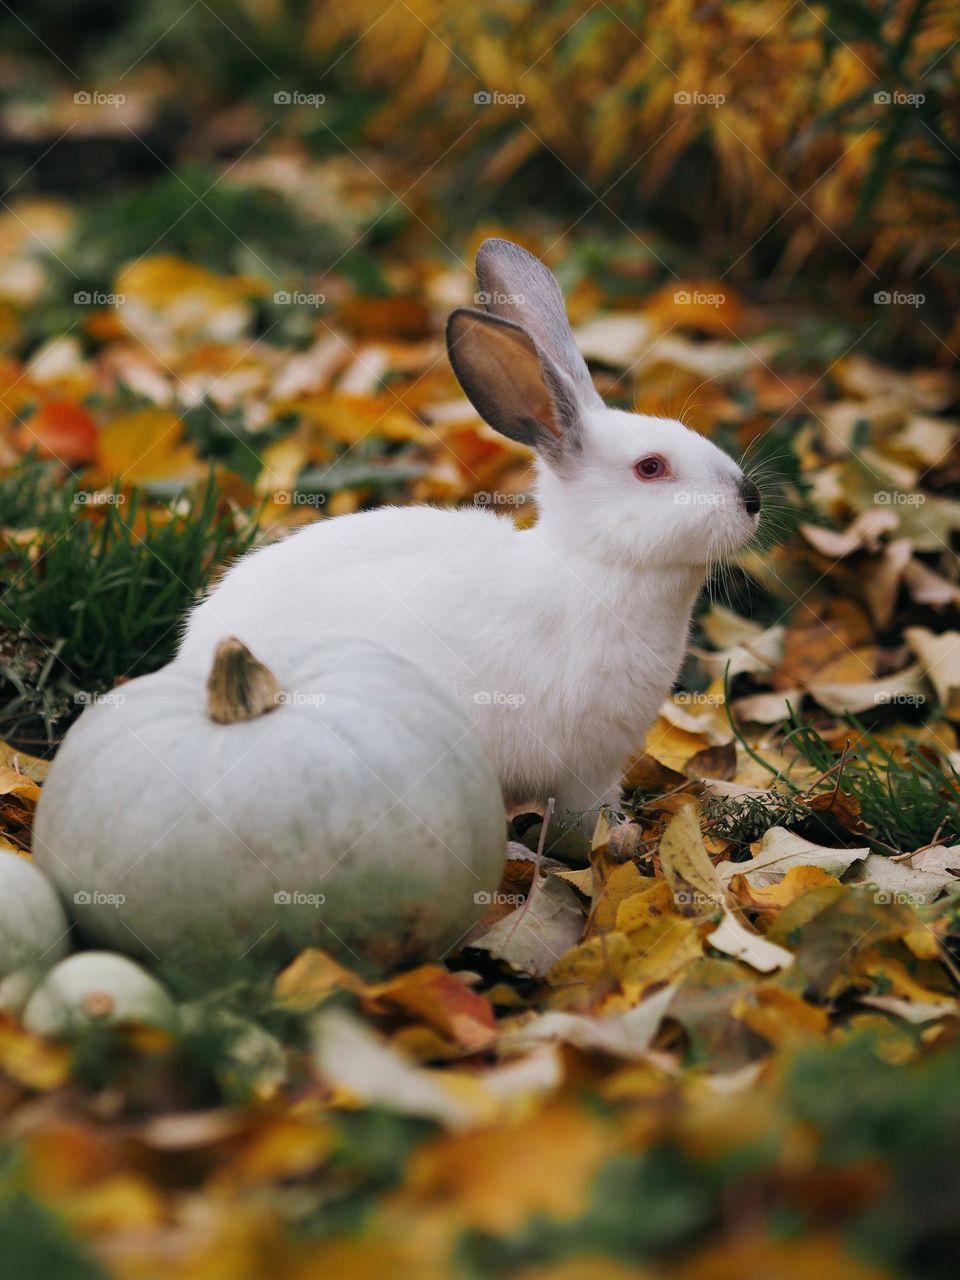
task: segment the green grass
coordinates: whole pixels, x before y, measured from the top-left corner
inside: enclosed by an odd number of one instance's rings
[[[0,529],[23,529],[31,515],[36,523],[22,540],[7,540],[0,557],[0,734],[34,749],[55,743],[85,704],[82,696],[109,690],[120,677],[133,677],[159,668],[174,656],[185,611],[207,586],[219,567],[250,547],[256,534],[255,520],[240,526],[231,515],[223,514],[212,479],[203,491],[172,506],[147,505],[141,494],[119,495],[124,501],[105,504],[91,517],[75,483],[58,487],[48,469],[31,460],[0,482]]]
[[[883,855],[917,850],[936,841],[948,845],[960,841],[960,774],[945,760],[933,759],[909,743],[900,753],[885,746],[856,716],[845,717],[858,746],[842,754],[835,751],[813,724],[792,709],[779,746],[796,749],[799,759],[819,772],[821,779],[813,787],[800,787],[762,756],[745,738],[731,716],[729,722],[742,748],[778,780],[767,797],[714,798],[707,807],[708,829],[743,846],[760,838],[769,827],[784,825],[814,840],[867,845]],[[857,801],[866,834],[845,832],[823,813],[813,814],[803,808],[802,798],[832,793],[836,788]]]

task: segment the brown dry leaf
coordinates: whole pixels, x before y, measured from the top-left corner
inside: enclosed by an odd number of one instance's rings
[[[689,778],[700,779],[732,780],[737,768],[737,752],[735,743],[731,741],[722,745],[710,747],[698,752],[687,761],[683,771]]]
[[[325,1010],[316,1016],[312,1027],[314,1062],[325,1083],[335,1091],[335,1103],[353,1108],[358,1105],[389,1107],[393,1111],[428,1118],[453,1129],[469,1128],[492,1121],[500,1110],[499,1102],[476,1077],[451,1070],[431,1070],[418,1066],[381,1039],[361,1020],[338,1010]]]
[[[911,598],[915,603],[939,609],[960,604],[960,587],[932,569],[926,563],[912,558],[903,568],[903,579]]]
[[[455,975],[439,965],[427,965],[406,971],[382,983],[369,984],[320,950],[309,947],[277,977],[274,996],[282,1007],[300,1012],[316,1008],[337,991],[348,991],[360,997],[368,1012],[401,1012],[421,1021],[469,1052],[478,1052],[489,1046],[495,1037],[495,1016],[489,1001],[471,990]]]
[[[808,811],[820,815],[822,819],[827,819],[851,833],[862,834],[866,829],[861,817],[861,807],[858,799],[839,789],[828,792],[821,792],[811,797],[803,797],[803,805]]]
[[[806,923],[795,951],[797,962],[815,994],[822,999],[836,996],[852,984],[860,956],[886,939],[901,937],[917,925],[917,917],[911,909],[897,904],[878,904],[872,896],[860,891],[848,891],[829,903]],[[827,891],[821,888],[798,900],[784,911],[770,930],[770,936],[782,937],[789,931],[792,913],[803,906],[806,899],[817,899]]]
[[[866,680],[856,683],[841,683],[813,682],[807,686],[807,692],[826,710],[836,715],[855,714],[875,708],[899,703],[921,705],[925,700],[921,666],[915,665],[878,680]]]
[[[783,661],[773,674],[772,682],[777,690],[784,691],[798,686],[805,687],[816,681],[828,663],[873,640],[873,629],[864,611],[850,601],[834,601],[820,613],[804,610],[791,620],[786,632]],[[865,662],[860,679],[869,680],[875,675],[873,671]]]
[[[631,935],[617,931],[591,939],[570,950],[556,963],[546,977],[554,992],[550,1006],[582,1012],[616,1012],[632,1007],[652,987],[672,982],[686,967],[701,957],[703,948],[694,922],[661,910],[658,914],[651,910],[644,920],[633,917]]]
[[[682,730],[691,735],[706,737],[707,745],[722,745],[731,741],[733,736],[725,714],[722,679],[718,679],[707,690],[697,693],[678,693],[663,703],[660,709],[660,716],[676,729]]]
[[[756,978],[746,967],[732,960],[705,957],[689,967],[683,975],[680,988],[670,1007],[669,1016],[684,1028],[696,1059],[708,1063],[710,1072],[731,1072],[754,1062],[766,1049],[766,1043],[732,1013],[745,995],[753,991]]]
[[[880,556],[863,578],[863,594],[875,624],[882,629],[889,625],[894,615],[900,587],[910,567],[913,545],[909,538],[895,540],[884,547]]]
[[[733,712],[739,722],[752,722],[764,725],[776,725],[788,718],[792,709],[797,709],[803,697],[803,690],[794,686],[775,692],[750,695],[734,700],[731,705]]]
[[[646,793],[659,793],[683,787],[688,781],[684,774],[668,767],[655,757],[644,752],[640,752],[630,759],[623,776],[622,782],[625,789],[638,789]]]
[[[897,996],[860,996],[860,1003],[890,1014],[907,1022],[917,1025],[936,1021],[942,1018],[960,1016],[960,1005],[957,1001],[949,1000],[938,1002],[919,1003]]]
[[[506,1026],[500,1036],[499,1051],[506,1053],[527,1049],[546,1043],[563,1042],[585,1051],[592,1051],[625,1059],[643,1058],[659,1028],[661,1021],[674,994],[674,988],[667,986],[626,1011],[602,1017],[553,1011],[539,1015],[514,1027]]]

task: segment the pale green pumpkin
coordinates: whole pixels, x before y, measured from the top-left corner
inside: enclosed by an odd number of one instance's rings
[[[53,879],[85,934],[99,944],[164,961],[216,956],[226,967],[249,954],[290,953],[309,944],[385,966],[442,955],[464,938],[499,882],[506,844],[501,791],[491,764],[463,713],[424,672],[374,643],[345,637],[306,643],[272,642],[269,670],[235,639],[221,642],[211,673],[183,660],[120,687],[110,699],[89,709],[68,733],[43,788],[34,831],[34,857]]]

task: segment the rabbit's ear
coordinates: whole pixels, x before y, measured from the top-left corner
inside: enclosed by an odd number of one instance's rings
[[[476,265],[479,288],[478,299],[490,314],[518,323],[533,337],[537,345],[570,380],[583,407],[598,407],[603,404],[593,385],[587,366],[574,341],[559,286],[554,276],[540,260],[516,244],[502,239],[486,239],[478,249]]]
[[[447,345],[450,362],[463,390],[483,418],[501,434],[538,450],[551,461],[581,446],[581,411],[572,383],[520,324],[471,308],[458,308],[451,313],[447,326]]]

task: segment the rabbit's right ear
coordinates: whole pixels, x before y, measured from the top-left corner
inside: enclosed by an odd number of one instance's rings
[[[503,435],[536,449],[550,462],[581,447],[581,407],[575,386],[523,327],[512,321],[471,308],[458,308],[451,313],[447,326],[447,346],[450,362],[463,390],[483,418]]]
[[[480,291],[476,298],[490,314],[520,324],[531,335],[540,351],[548,357],[573,385],[577,398],[583,407],[602,407],[602,402],[594,387],[586,363],[578,349],[571,330],[561,290],[555,277],[542,261],[515,243],[498,238],[484,240],[477,253],[476,268]]]

